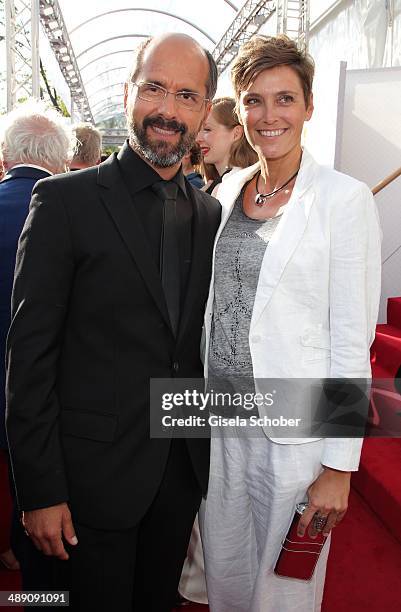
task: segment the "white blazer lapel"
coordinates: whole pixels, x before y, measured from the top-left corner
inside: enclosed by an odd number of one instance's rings
[[[256,325],[264,310],[267,306],[288,262],[295,251],[305,231],[307,225],[309,214],[315,198],[315,193],[313,187],[314,163],[311,157],[304,151],[303,157],[299,174],[289,202],[284,208],[283,215],[266,249],[260,272],[252,316],[251,326]]]

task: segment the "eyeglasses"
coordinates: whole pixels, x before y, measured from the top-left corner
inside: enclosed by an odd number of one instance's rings
[[[131,83],[138,88],[138,97],[142,100],[152,102],[159,102],[165,99],[168,94],[173,94],[178,105],[192,111],[197,111],[201,110],[203,103],[209,100],[208,98],[204,98],[199,94],[195,92],[185,90],[176,92],[170,92],[163,87],[153,83],[148,82],[138,83],[131,81]]]

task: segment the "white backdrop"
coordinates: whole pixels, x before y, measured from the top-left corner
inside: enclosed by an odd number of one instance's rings
[[[316,62],[316,70],[314,84],[314,94],[315,108],[314,115],[306,130],[306,143],[316,160],[324,164],[333,165],[335,148],[338,90],[340,62],[346,60],[348,69],[380,68],[386,66],[401,66],[401,0],[344,0],[323,20],[311,23],[309,50]]]
[[[372,187],[401,165],[401,67],[360,70],[346,70],[343,74],[344,82],[340,89],[344,94],[339,101],[338,133],[336,151],[336,168],[365,182]],[[383,269],[382,294],[379,322],[386,322],[386,306],[387,298],[393,296],[401,296],[401,176],[375,196],[383,231]]]

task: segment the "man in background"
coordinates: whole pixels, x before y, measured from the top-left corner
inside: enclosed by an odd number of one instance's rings
[[[28,101],[2,118],[0,138],[0,169],[4,167],[5,175],[0,184],[0,378],[0,452],[1,474],[7,475],[6,465],[8,456],[4,422],[5,400],[5,372],[4,361],[6,338],[11,319],[11,296],[18,239],[27,216],[32,189],[37,181],[57,173],[64,173],[71,153],[72,136],[63,119],[55,110],[47,109],[43,103]],[[41,561],[46,559],[40,556],[32,546],[17,523],[14,530],[14,547],[22,566],[23,575],[26,563],[31,564],[33,570],[44,574]],[[4,518],[1,523],[7,526],[0,540],[0,560],[9,569],[18,569],[18,564],[10,545],[11,499],[1,501],[0,508]],[[24,583],[24,588],[32,586]]]
[[[90,124],[86,123],[79,123],[72,128],[76,141],[74,148],[73,158],[70,164],[70,170],[74,171],[91,167],[97,165],[101,162],[102,142],[102,137],[100,131]]]

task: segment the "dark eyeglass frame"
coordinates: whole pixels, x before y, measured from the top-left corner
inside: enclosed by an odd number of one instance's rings
[[[189,90],[183,90],[172,92],[168,90],[162,86],[158,84],[150,82],[142,82],[138,83],[130,80],[130,84],[136,86],[138,89],[138,97],[144,101],[153,102],[159,98],[145,97],[143,96],[143,92],[141,96],[141,87],[144,85],[148,85],[153,87],[160,92],[164,94],[162,99],[166,99],[168,93],[169,94],[173,95],[177,104],[181,107],[194,112],[198,112],[201,110],[204,103],[210,101],[210,99],[202,97],[199,93]],[[182,99],[178,97],[178,96],[184,94],[190,94],[196,97],[196,107],[192,108],[184,103]]]

